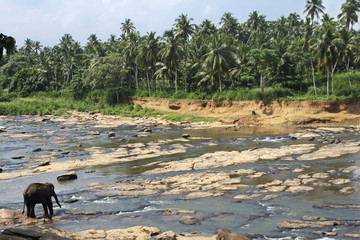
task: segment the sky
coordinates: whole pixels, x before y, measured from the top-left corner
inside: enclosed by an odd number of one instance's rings
[[[193,19],[193,23],[198,24],[207,19],[217,25],[224,13],[229,12],[241,23],[247,21],[250,13],[256,10],[265,15],[267,20],[275,20],[283,16],[287,16],[291,13],[297,13],[303,18],[303,12],[306,0],[0,0],[0,33],[14,37],[19,47],[24,46],[24,41],[28,38],[35,41],[39,41],[44,46],[52,47],[59,43],[60,38],[65,34],[71,34],[74,39],[85,45],[90,34],[96,34],[102,41],[106,41],[113,34],[120,37],[121,31],[121,25],[127,17],[133,22],[136,30],[143,34],[154,31],[159,37],[167,30],[171,29],[179,15],[184,14]],[[336,18],[340,11],[341,4],[346,0],[322,0],[327,13]]]

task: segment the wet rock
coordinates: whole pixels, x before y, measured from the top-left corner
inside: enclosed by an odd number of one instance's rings
[[[330,174],[329,176],[329,173],[316,173],[312,175],[312,178],[320,179],[324,179],[329,178]]]
[[[202,224],[203,220],[203,219],[191,216],[184,216],[180,218],[179,222],[186,225],[198,225]]]
[[[89,135],[100,135],[100,132],[98,131],[90,131],[86,134]]]
[[[193,199],[205,198],[219,196],[224,195],[221,193],[205,192],[192,192],[181,198],[182,199],[190,200]]]
[[[309,186],[291,186],[285,191],[293,193],[301,193],[308,192],[314,190],[314,188]]]
[[[150,128],[146,127],[142,129],[141,128],[140,132],[148,133],[152,133],[152,130]]]
[[[37,148],[32,151],[33,152],[39,152],[43,150],[41,148]]]
[[[249,240],[249,238],[245,237],[245,236],[233,233],[226,229],[219,229],[217,232],[217,234],[216,239],[237,240]]]
[[[156,236],[155,240],[176,240],[177,238],[177,236],[175,232],[171,231],[167,231],[167,232],[162,233],[157,236]]]
[[[111,138],[116,136],[115,132],[109,132],[108,134],[108,138]]]
[[[65,200],[64,203],[71,203],[69,204],[74,203],[78,201],[78,199],[68,199],[70,200]]]
[[[44,229],[37,227],[25,228],[27,227],[15,227],[11,228],[7,228],[3,230],[0,236],[0,239],[37,239],[42,240],[40,239],[55,240],[69,240],[69,238],[67,238],[51,233],[45,229]],[[16,238],[7,238],[8,236],[14,237]]]
[[[167,209],[163,211],[163,215],[166,216],[172,215],[187,214],[195,214],[195,211],[189,210],[177,210]]]
[[[291,220],[286,220],[277,224],[277,227],[281,229],[292,229],[311,228],[319,228],[326,227],[337,226],[341,224],[337,221],[311,221]]]
[[[326,221],[327,219],[323,217],[313,216],[303,216],[302,219],[308,221],[319,221],[317,220],[322,221]]]
[[[11,159],[21,159],[25,157],[26,156],[20,155],[16,156],[11,157]]]
[[[281,195],[273,194],[275,195],[267,195],[261,199],[264,201],[267,201],[277,198],[281,197]]]
[[[50,165],[50,160],[47,160],[43,161],[40,165],[39,163],[39,167],[46,166]]]
[[[103,212],[99,211],[74,211],[69,210],[65,211],[66,214],[75,215],[84,215],[88,216],[93,215],[99,215]]]
[[[339,191],[340,193],[349,194],[354,192],[355,190],[355,188],[353,187],[345,187],[343,188]]]
[[[143,240],[151,239],[152,237],[153,236],[159,234],[161,231],[157,228],[153,227],[135,226],[137,227],[133,227],[126,229],[119,229],[106,231],[106,239],[112,240],[121,239]]]
[[[58,176],[57,175],[57,180],[60,181],[73,180],[77,179],[77,175],[76,172],[71,172],[63,174],[62,174]]]
[[[253,194],[249,195],[241,194],[242,195],[238,195],[234,197],[234,199],[247,200],[249,200],[257,198],[263,195],[259,194]]]
[[[26,215],[23,215],[21,210],[16,210],[0,209],[0,225],[13,225],[21,223],[25,221],[26,217]]]
[[[351,233],[347,233],[345,234],[344,235],[344,236],[354,238],[360,238],[360,233],[354,233],[356,234]]]
[[[360,205],[352,204],[345,204],[343,205],[315,205],[312,207],[317,208],[327,208],[344,209],[360,209]]]
[[[323,236],[335,236],[338,234],[336,232],[332,232],[322,231],[313,231],[312,233]]]
[[[343,185],[351,182],[350,179],[346,179],[341,178],[337,179],[328,181],[336,185]]]
[[[186,139],[190,138],[190,135],[188,134],[182,134],[182,138]]]
[[[2,167],[1,169],[0,167],[0,173],[4,172],[3,171]]]

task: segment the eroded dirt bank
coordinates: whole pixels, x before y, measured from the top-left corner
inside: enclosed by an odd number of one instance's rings
[[[162,99],[140,98],[133,98],[130,102],[134,104],[140,104],[141,106],[163,111],[167,111],[188,114],[211,117],[216,117],[226,122],[234,122],[240,125],[280,125],[289,124],[287,125],[300,124],[323,123],[327,124],[352,123],[356,125],[360,117],[360,102],[347,100],[331,101],[275,101],[271,102],[255,101],[225,101],[219,102],[200,100],[172,100]]]

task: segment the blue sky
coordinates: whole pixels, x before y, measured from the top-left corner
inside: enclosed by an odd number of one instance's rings
[[[166,30],[171,29],[177,17],[181,14],[186,14],[193,19],[193,23],[198,24],[207,19],[211,20],[214,24],[218,24],[224,12],[230,12],[241,22],[245,22],[252,11],[256,10],[265,15],[267,20],[275,20],[282,16],[287,16],[291,13],[296,12],[302,17],[306,0],[0,0],[0,32],[16,38],[18,46],[22,46],[26,38],[38,41],[44,46],[53,46],[59,43],[59,39],[66,33],[71,34],[75,40],[85,44],[90,34],[95,34],[105,42],[112,33],[119,37],[121,32],[120,27],[125,18],[131,18],[137,30],[143,34],[153,31],[160,35]],[[346,0],[322,0],[327,12],[335,18],[340,11],[341,4]]]

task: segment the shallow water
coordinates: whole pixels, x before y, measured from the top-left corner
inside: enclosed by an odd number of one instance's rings
[[[294,141],[287,135],[299,129],[283,127],[244,127],[237,129],[220,128],[191,130],[178,127],[153,127],[153,133],[135,137],[143,126],[120,126],[116,128],[97,128],[94,122],[80,123],[70,126],[63,126],[57,122],[40,122],[32,117],[9,117],[7,121],[0,122],[0,126],[7,127],[6,132],[0,134],[0,166],[5,173],[37,165],[39,159],[58,161],[70,159],[86,159],[89,155],[86,149],[95,146],[109,152],[125,143],[146,143],[157,140],[178,139],[185,133],[190,134],[192,138],[189,142],[175,141],[181,144],[187,144],[191,146],[186,153],[164,156],[132,162],[77,170],[78,180],[59,183],[56,178],[61,172],[23,177],[10,180],[0,180],[0,206],[12,209],[22,209],[22,191],[30,182],[53,182],[60,200],[77,199],[76,203],[63,203],[62,209],[56,207],[56,214],[65,216],[64,220],[50,224],[48,226],[71,232],[93,229],[102,229],[125,228],[138,225],[159,227],[162,231],[172,230],[178,233],[199,231],[202,236],[213,236],[218,228],[227,228],[234,232],[243,234],[251,232],[264,235],[263,239],[345,239],[338,237],[323,238],[310,232],[318,229],[280,230],[275,225],[282,220],[299,219],[305,215],[325,217],[332,219],[348,219],[349,225],[335,226],[337,233],[344,233],[355,227],[350,224],[359,224],[360,215],[359,210],[347,209],[314,208],[314,205],[349,204],[359,204],[360,195],[359,170],[349,174],[341,173],[338,169],[360,165],[360,153],[335,158],[313,161],[263,161],[218,170],[241,169],[255,169],[269,174],[257,179],[245,179],[243,183],[251,185],[250,189],[231,191],[219,197],[191,200],[182,200],[177,196],[149,196],[129,199],[118,197],[97,197],[87,185],[94,182],[100,182],[104,184],[113,184],[120,179],[159,178],[163,175],[146,176],[140,174],[154,167],[141,167],[142,165],[159,161],[175,161],[191,157],[196,157],[208,152],[241,150],[264,147],[273,147],[298,143],[310,143],[307,139]],[[291,171],[303,165],[311,166],[303,172],[325,172],[333,169],[341,177],[349,177],[352,183],[345,185],[356,187],[357,191],[346,195],[338,193],[341,187],[317,187],[315,191],[302,194],[287,194],[283,197],[269,201],[253,200],[237,200],[232,197],[254,189],[256,185],[278,179],[284,180],[295,177],[299,174]],[[166,209],[187,210],[196,210],[195,216],[203,219],[202,225],[184,225],[179,223],[179,216],[163,216],[162,211]],[[80,211],[101,211],[102,214],[94,216],[77,216],[65,214],[65,210]],[[360,135],[348,133],[335,136],[341,139],[360,139]],[[116,132],[116,138],[107,138],[107,132]],[[274,171],[273,168],[288,167],[290,170]],[[99,131],[101,135],[89,135],[89,131]],[[11,159],[15,156],[25,156],[21,159]],[[39,214],[43,210],[38,206],[36,210]],[[335,227],[325,228],[328,232]],[[33,150],[41,148],[40,153]],[[90,170],[96,170],[91,173],[85,173]],[[170,147],[165,144],[162,148]]]

